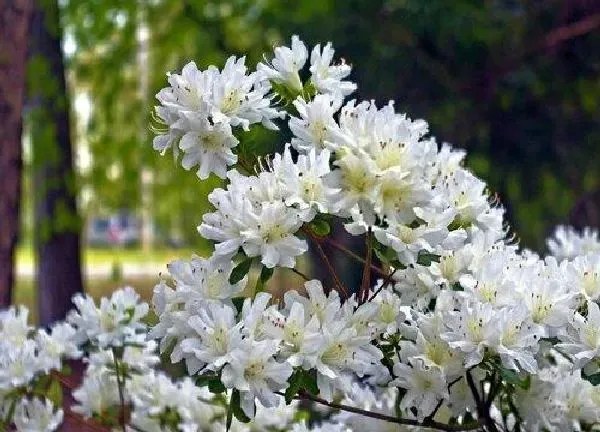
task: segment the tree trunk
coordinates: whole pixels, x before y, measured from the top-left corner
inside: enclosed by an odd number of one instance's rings
[[[76,200],[76,178],[74,169],[69,120],[69,106],[66,86],[63,53],[61,47],[61,30],[58,3],[54,1],[39,1],[35,2],[30,29],[30,41],[31,47],[29,93],[31,104],[30,116],[33,159],[35,206],[35,237],[37,257],[37,281],[40,324],[46,325],[63,318],[71,306],[71,297],[82,290],[80,247],[81,222],[78,216]]]
[[[22,115],[25,80],[25,67],[27,48],[27,32],[31,5],[29,0],[0,0],[0,174],[0,308],[8,306],[11,302],[12,287],[14,280],[15,248],[19,227],[19,216],[21,185],[22,157],[21,152]]]

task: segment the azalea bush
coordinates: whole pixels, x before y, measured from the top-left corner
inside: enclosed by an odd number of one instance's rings
[[[559,227],[548,243],[549,257],[521,248],[503,218],[504,210],[482,181],[463,166],[464,152],[429,137],[427,123],[396,112],[392,102],[379,107],[374,101],[345,100],[357,87],[347,79],[352,68],[343,61],[334,63],[332,44],[314,46],[310,54],[304,42],[293,36],[290,47],[279,47],[250,73],[243,58],[230,57],[222,70],[213,66],[200,71],[193,62],[167,77],[169,86],[157,93],[154,148],[162,153],[172,151],[176,162],[206,180],[212,173],[225,181],[208,196],[215,210],[202,216],[198,234],[214,242],[213,255],[171,262],[154,289],[151,312],[131,287],[118,291],[98,305],[88,296],[77,296],[67,320],[47,330],[29,328],[24,308],[12,308],[0,316],[0,411],[3,427],[24,431],[54,431],[68,414],[98,427],[127,431],[244,431],[483,430],[488,431],[597,430],[600,422],[600,241],[597,231]],[[289,289],[276,298],[264,290],[275,271],[293,272],[306,280],[301,290]],[[348,255],[364,271],[357,286],[346,286],[334,264],[336,254]],[[68,360],[78,359],[86,367],[79,383],[71,387],[74,403],[67,406],[62,399]],[[298,259],[310,250],[330,275],[326,283],[297,268]],[[274,131],[270,136],[292,137],[280,153],[264,154],[256,139],[266,129]],[[333,223],[344,225],[346,236],[363,238],[364,253],[351,250],[330,233]]]

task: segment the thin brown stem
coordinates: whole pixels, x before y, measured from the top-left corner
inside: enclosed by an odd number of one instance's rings
[[[312,280],[307,276],[307,275],[300,271],[294,268],[290,268],[291,271],[301,277],[306,281]]]
[[[307,235],[313,242],[317,250],[323,261],[327,267],[329,272],[333,279],[337,289],[343,296],[347,298],[349,294],[349,292],[340,279],[326,254],[321,245],[321,239],[316,236],[309,230],[303,230]]]
[[[469,369],[466,373],[467,382],[472,394],[476,404],[477,413],[480,420],[485,427],[492,432],[497,432],[498,430],[495,421],[491,417],[489,413],[489,407],[486,406],[484,399],[484,395],[479,393],[476,385]]]
[[[330,238],[324,238],[323,241],[335,248],[346,254],[350,257],[361,263],[366,264],[366,260],[343,245],[334,240]],[[371,263],[370,266],[371,270],[377,273],[381,276],[385,277],[389,274],[383,270],[375,265]]]
[[[436,421],[427,419],[422,422],[412,419],[401,418],[387,415],[381,413],[370,411],[347,405],[330,402],[317,396],[315,396],[305,391],[301,391],[294,399],[305,400],[309,400],[331,408],[359,414],[368,417],[393,423],[414,426],[418,426],[445,431],[462,431],[475,430],[481,427],[481,423],[477,422],[460,425],[452,425],[440,423]]]
[[[120,370],[118,358],[116,349],[113,348],[113,357],[118,390],[119,394],[120,405],[119,422],[121,426],[123,432],[126,432],[125,409],[126,410],[125,404],[124,391],[124,381],[125,377],[123,377],[123,382],[120,378]]]
[[[371,227],[369,227],[365,237],[366,258],[363,270],[362,281],[359,293],[357,296],[359,304],[363,304],[367,301],[370,288],[372,257],[371,232]]]
[[[383,281],[381,285],[372,295],[368,300],[368,302],[370,302],[384,289],[390,284],[395,273],[397,272],[398,268],[394,268],[394,270],[389,274],[386,277]]]

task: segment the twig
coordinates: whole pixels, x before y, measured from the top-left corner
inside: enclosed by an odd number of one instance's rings
[[[372,259],[371,230],[370,226],[365,236],[366,258],[363,270],[362,281],[358,296],[357,297],[359,304],[363,304],[367,301],[370,288],[370,283]]]
[[[493,432],[497,432],[498,430],[494,421],[490,416],[489,411],[489,407],[487,407],[483,400],[483,395],[480,396],[479,392],[477,390],[476,385],[471,374],[471,368],[466,373],[467,382],[476,403],[477,412],[480,419],[485,426],[489,427],[489,430]]]
[[[323,241],[335,248],[345,253],[352,258],[366,265],[366,260],[360,256],[336,241],[330,238],[324,238]],[[371,270],[377,273],[381,276],[385,277],[388,275],[385,271],[373,264],[370,265]]]
[[[307,235],[312,240],[316,247],[319,254],[326,265],[330,274],[331,275],[338,290],[344,297],[348,297],[349,292],[348,291],[339,278],[334,268],[326,254],[321,245],[321,240],[317,237],[309,230],[303,230]]]
[[[371,302],[386,286],[390,284],[395,273],[397,272],[398,268],[394,268],[394,270],[389,274],[386,277],[383,281],[381,285],[372,295],[367,302]]]
[[[124,387],[124,382],[120,381],[119,364],[117,353],[115,348],[113,346],[113,358],[115,367],[115,371],[119,395],[120,405],[121,409],[119,415],[119,422],[121,426],[123,432],[126,432],[125,411],[125,403],[123,387]]]
[[[306,281],[312,280],[302,272],[294,268],[290,268],[289,270],[303,278]]]
[[[72,410],[71,408],[67,407],[64,410],[65,416],[73,419],[82,425],[84,425],[95,431],[102,432],[106,432],[110,429],[102,425],[97,424],[94,420],[88,420]]]
[[[328,407],[358,414],[368,417],[393,423],[414,426],[418,426],[445,431],[462,431],[475,430],[481,427],[480,422],[461,425],[452,425],[440,423],[432,420],[420,422],[418,420],[402,418],[391,416],[376,412],[369,411],[355,407],[342,404],[334,403],[313,395],[305,391],[301,391],[295,399],[312,401]]]

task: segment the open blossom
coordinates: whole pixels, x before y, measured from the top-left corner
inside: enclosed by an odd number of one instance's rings
[[[572,291],[587,300],[596,301],[600,300],[600,253],[595,253],[586,255],[579,256],[570,261],[564,261],[560,264],[565,275],[567,285],[571,287]]]
[[[311,81],[317,90],[322,93],[346,96],[355,91],[357,87],[355,83],[342,80],[350,74],[351,70],[351,66],[342,59],[340,63],[336,65],[332,65],[334,50],[330,41],[321,50],[321,45],[317,44],[313,49],[311,53],[310,62]]]
[[[63,358],[75,359],[79,358],[83,354],[75,342],[76,331],[69,323],[58,323],[53,326],[50,332],[40,329],[36,335],[36,341],[39,347],[41,367],[46,370],[55,369],[60,369]]]
[[[37,398],[30,399],[22,398],[16,406],[14,413],[14,423],[15,427],[18,432],[52,432],[56,430],[62,422],[63,416],[63,409],[55,409],[52,403],[48,400],[43,401]]]
[[[206,364],[209,370],[216,370],[231,360],[231,353],[242,342],[241,323],[236,323],[236,313],[233,308],[225,304],[221,305],[213,303],[201,305],[198,315],[189,317],[189,325],[195,333],[181,343],[182,352],[189,354],[195,358],[196,366],[192,367],[193,363],[188,361],[188,368],[193,374]]]
[[[587,318],[576,312],[569,326],[562,332],[557,336],[563,342],[557,345],[558,349],[573,356],[575,366],[580,368],[596,358],[600,357],[600,309],[597,303],[591,302],[587,302]]]
[[[215,300],[219,299],[224,300],[238,295],[243,289],[247,282],[247,278],[242,278],[239,282],[232,284],[228,281],[233,269],[233,263],[228,260],[220,260],[213,256],[207,259],[202,258],[194,255],[191,260],[177,260],[170,263],[167,267],[175,283],[178,298],[185,300]]]
[[[271,96],[268,95],[269,89],[256,72],[248,74],[244,57],[240,58],[230,57],[221,72],[214,66],[200,72],[193,61],[183,67],[181,74],[171,74],[168,79],[170,86],[161,90],[156,96],[160,104],[155,110],[155,117],[158,124],[153,144],[154,149],[164,154],[171,147],[176,157],[180,148],[183,152],[182,166],[187,169],[198,166],[198,176],[205,180],[212,172],[224,179],[228,168],[237,162],[237,156],[231,150],[238,145],[238,140],[234,137],[232,128],[240,127],[247,131],[251,124],[260,123],[272,129],[277,129],[273,119],[282,118],[285,114],[271,106]]]
[[[149,308],[147,304],[139,302],[140,296],[130,287],[115,291],[110,298],[102,298],[98,308],[93,299],[88,295],[77,295],[72,299],[78,311],[71,311],[67,320],[77,329],[75,340],[80,343],[89,341],[102,347],[113,346],[121,346],[126,342],[134,342],[140,339],[139,332],[145,329],[145,325],[140,321],[148,312]]]
[[[314,149],[317,153],[333,144],[335,137],[339,130],[339,127],[333,116],[341,108],[341,101],[330,95],[324,94],[317,94],[314,99],[310,101],[306,101],[299,96],[293,103],[298,113],[298,117],[291,116],[289,122],[289,126],[294,136],[291,140],[291,144],[293,148],[302,153],[307,153]]]
[[[291,47],[282,46],[274,48],[274,56],[270,64],[260,63],[257,68],[258,72],[268,79],[285,85],[296,91],[302,91],[303,87],[299,72],[303,67],[307,59],[308,55],[307,49],[304,43],[295,34],[291,40]]]
[[[23,306],[17,307],[14,306],[4,311],[0,311],[0,341],[15,346],[22,346],[27,341],[29,333],[33,328],[28,323],[28,317],[29,313],[28,309]]]
[[[231,362],[224,367],[222,379],[225,386],[239,390],[241,394],[241,405],[245,413],[250,417],[254,417],[254,401],[256,397],[265,407],[272,407],[278,405],[279,397],[274,392],[284,389],[287,385],[287,380],[292,373],[292,368],[287,362],[278,362],[273,358],[278,349],[276,341],[253,341],[245,340],[231,355]]]
[[[567,259],[569,260],[581,255],[585,255],[600,252],[600,239],[598,230],[587,227],[581,232],[576,231],[573,227],[558,226],[555,231],[553,236],[547,240],[548,248],[553,256],[560,261]]]
[[[40,359],[36,354],[36,345],[32,340],[28,340],[18,347],[12,345],[5,342],[0,341],[0,391],[6,390],[28,384],[41,369]]]
[[[405,410],[412,406],[418,406],[418,418],[422,419],[433,411],[439,400],[448,398],[447,382],[441,368],[434,366],[430,366],[420,359],[415,359],[410,362],[410,366],[402,363],[394,363],[394,374],[396,377],[393,383],[407,390],[406,394],[402,400],[400,408]]]

